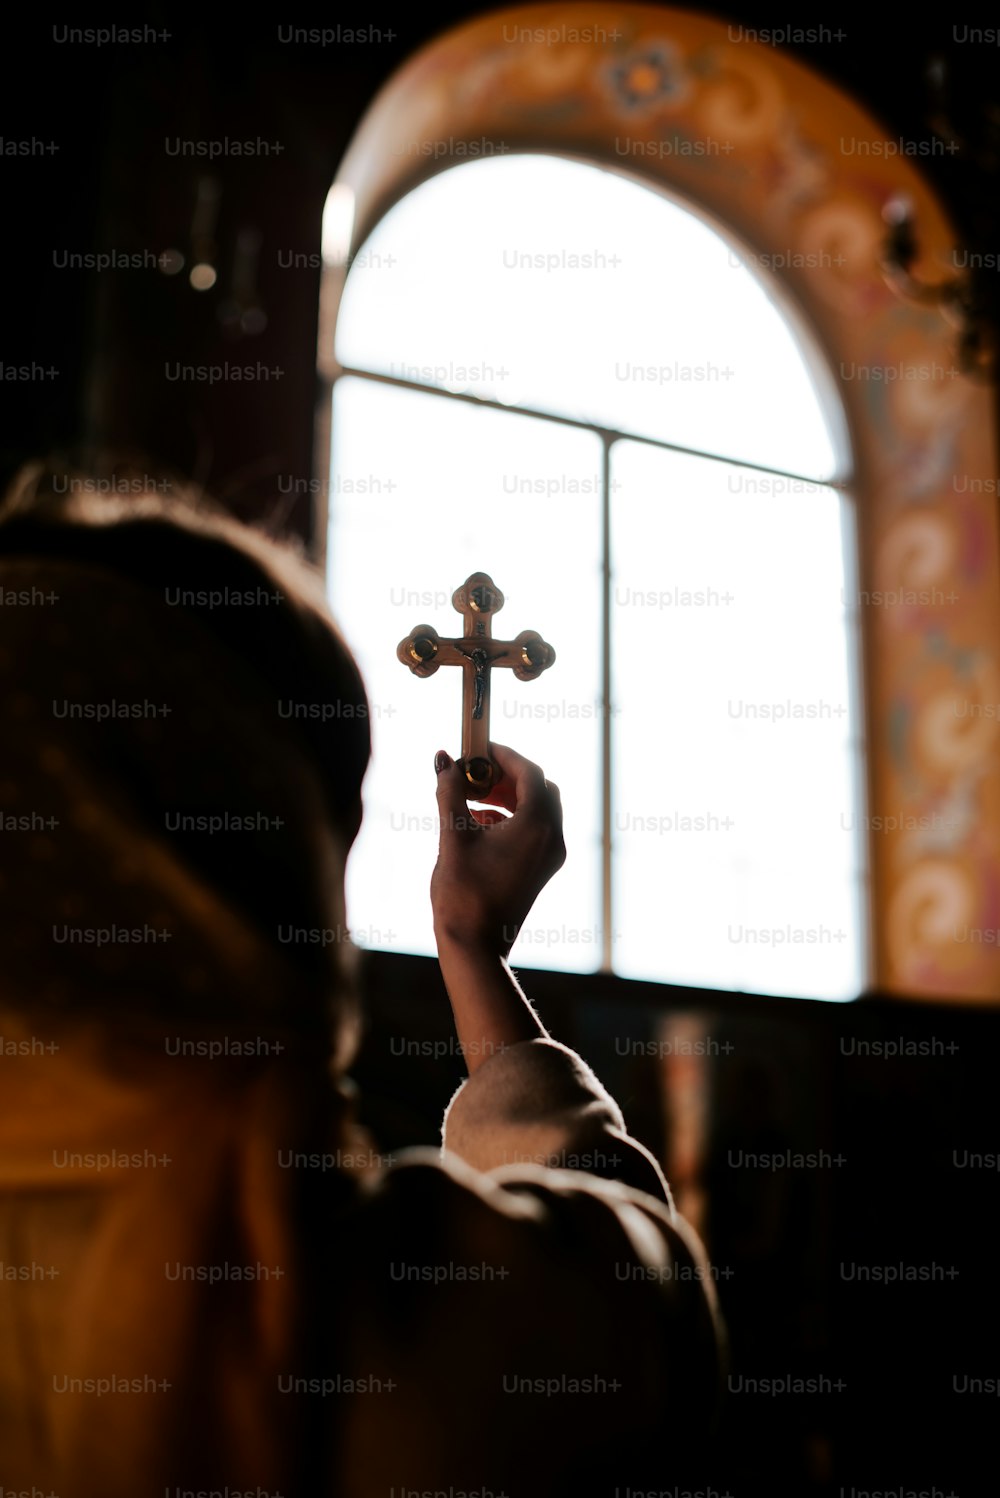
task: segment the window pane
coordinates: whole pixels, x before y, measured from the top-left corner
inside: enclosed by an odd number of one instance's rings
[[[855,998],[862,986],[860,761],[851,620],[845,618],[845,535],[851,536],[848,501],[829,487],[798,485],[711,461],[619,441],[612,449],[614,758],[613,849],[616,969],[627,977],[830,999]]]
[[[492,735],[541,764],[562,787],[568,862],[540,898],[512,952],[512,962],[584,972],[599,965],[600,773],[600,441],[590,433],[346,377],[335,386],[328,573],[332,606],[361,667],[371,700],[374,761],[365,783],[365,820],[348,867],[348,911],[359,945],[429,954],[434,952],[428,885],[438,846],[433,755],[441,746],[457,756],[461,737],[461,671],[444,667],[427,680],[414,677],[396,658],[396,645],[419,623],[431,624],[444,636],[458,633],[462,617],[451,608],[451,595],[472,571],[486,570],[506,597],[493,626],[498,639],[536,628],[556,649],[556,663],[536,682],[518,682],[507,669],[492,676]]]
[[[838,472],[835,446],[809,371],[785,317],[725,240],[689,211],[616,172],[551,156],[536,155],[486,159],[441,172],[406,196],[378,224],[348,274],[336,335],[336,355],[343,364],[511,404],[544,410],[806,476],[826,479]]]

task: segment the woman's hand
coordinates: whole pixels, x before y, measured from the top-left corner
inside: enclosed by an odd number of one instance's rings
[[[540,768],[508,748],[490,744],[490,753],[503,772],[501,780],[483,800],[488,809],[472,810],[467,803],[468,783],[460,767],[442,751],[437,756],[440,851],[431,882],[431,896],[440,963],[470,1073],[496,1052],[523,1041],[545,1038],[547,1033],[510,971],[506,958],[522,924],[540,890],[566,859],[558,788],[545,780]]]
[[[499,782],[486,797],[476,797],[490,807],[504,808],[513,815],[505,817],[500,810],[473,810],[467,805],[468,783],[460,767],[441,751],[435,760],[440,827],[439,856],[431,879],[431,899],[438,944],[458,945],[488,957],[506,958],[522,924],[541,889],[566,860],[559,789],[545,778],[540,767],[505,746],[490,744],[490,754],[503,773]]]

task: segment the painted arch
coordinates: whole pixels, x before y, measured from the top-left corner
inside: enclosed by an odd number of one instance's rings
[[[391,78],[361,122],[336,179],[339,202],[350,209],[343,249],[352,256],[390,205],[434,173],[484,155],[543,150],[608,164],[671,192],[776,271],[824,349],[848,420],[855,463],[864,654],[875,986],[893,994],[989,1000],[1000,994],[1000,710],[997,471],[992,394],[954,366],[955,330],[937,313],[902,304],[877,269],[885,203],[903,193],[914,205],[923,280],[953,275],[957,242],[941,208],[920,174],[918,144],[890,139],[861,108],[820,76],[745,29],[689,12],[649,5],[598,6],[568,3],[512,9],[467,22],[425,46]],[[320,370],[330,376],[331,326],[344,273],[334,265],[324,275]]]

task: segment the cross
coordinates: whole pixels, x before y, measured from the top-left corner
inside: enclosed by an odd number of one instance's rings
[[[463,705],[462,766],[472,790],[484,796],[499,779],[501,771],[488,757],[489,736],[490,676],[493,666],[511,667],[519,680],[534,680],[555,661],[555,652],[536,631],[524,630],[512,642],[492,639],[492,617],[504,606],[504,596],[486,573],[476,572],[452,596],[453,607],[464,616],[465,632],[461,638],[442,638],[430,625],[419,625],[397,646],[397,656],[416,676],[429,677],[443,664],[463,667]]]

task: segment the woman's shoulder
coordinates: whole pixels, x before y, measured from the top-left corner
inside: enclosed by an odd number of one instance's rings
[[[422,1149],[407,1151],[364,1192],[341,1228],[338,1333],[342,1367],[354,1380],[373,1375],[384,1393],[392,1383],[394,1419],[424,1432],[412,1459],[427,1465],[406,1486],[553,1492],[581,1453],[595,1464],[672,1431],[678,1452],[705,1438],[715,1417],[722,1374],[722,1338],[707,1259],[696,1235],[666,1204],[630,1187],[580,1172],[526,1164],[483,1173],[451,1154]],[[403,1470],[368,1426],[379,1406],[372,1401],[351,1413],[357,1463],[389,1488],[402,1482]],[[466,1444],[466,1427],[504,1430],[504,1452]]]

